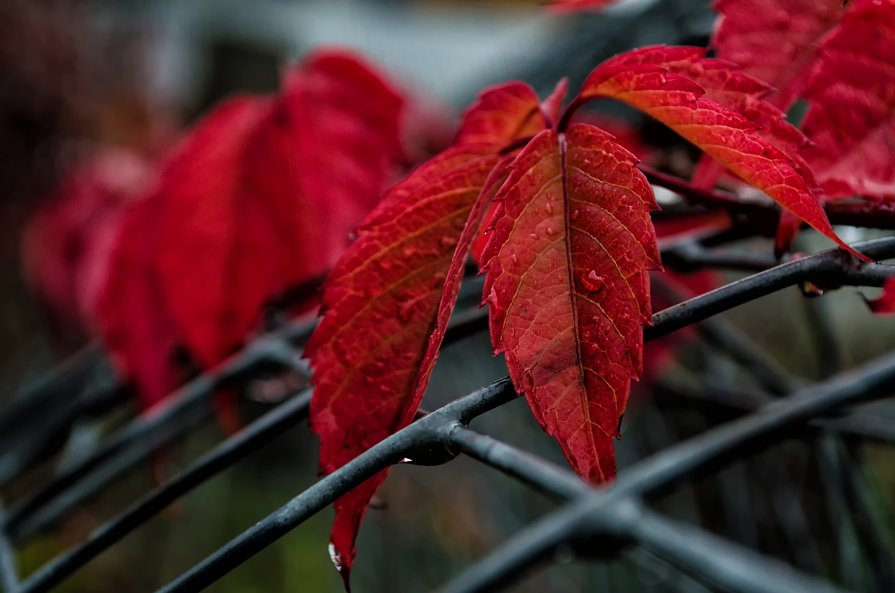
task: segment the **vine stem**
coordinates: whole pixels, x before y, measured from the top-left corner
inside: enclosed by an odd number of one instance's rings
[[[723,209],[734,215],[745,216],[767,234],[773,234],[779,221],[780,208],[770,200],[744,200],[732,193],[720,190],[701,188],[679,177],[659,171],[642,163],[637,166],[652,184],[669,190],[679,195],[691,204],[714,209]],[[831,223],[838,224],[890,230],[895,229],[895,201],[889,202],[860,197],[853,199],[841,199],[825,202],[824,208]]]

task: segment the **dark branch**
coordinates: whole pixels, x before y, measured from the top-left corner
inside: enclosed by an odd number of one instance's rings
[[[681,196],[691,204],[713,209],[722,209],[736,216],[744,216],[758,229],[771,237],[779,224],[780,208],[770,199],[746,201],[731,193],[718,190],[709,190],[698,187],[679,177],[662,172],[642,164],[638,166],[652,184],[665,188]],[[856,198],[845,200],[834,200],[823,205],[831,224],[837,224],[882,229],[895,229],[895,206],[888,204],[882,204],[877,200]]]
[[[895,355],[889,354],[853,372],[840,375],[826,383],[805,388],[789,398],[770,402],[754,413],[667,449],[625,470],[614,485],[585,494],[571,505],[540,520],[466,572],[445,589],[445,593],[475,593],[492,590],[494,586],[518,577],[522,571],[547,558],[560,543],[579,540],[589,542],[610,536],[637,538],[636,530],[618,524],[626,505],[643,497],[654,497],[679,482],[710,466],[734,459],[751,447],[767,446],[785,434],[786,430],[847,406],[888,394],[895,383]],[[782,585],[773,591],[791,590]]]
[[[28,578],[15,593],[36,593],[50,590],[85,564],[135,529],[155,516],[180,497],[232,465],[250,452],[294,426],[307,416],[311,392],[307,390],[270,411],[241,432],[228,439],[200,458],[186,470],[167,483],[136,502],[125,511],[93,531],[87,540],[68,550],[43,566]]]

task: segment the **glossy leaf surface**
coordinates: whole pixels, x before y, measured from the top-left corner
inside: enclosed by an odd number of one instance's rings
[[[600,97],[615,98],[635,107],[665,124],[747,182],[766,193],[785,208],[845,249],[854,252],[834,232],[820,204],[815,181],[799,160],[793,158],[761,135],[755,123],[711,98],[711,94],[693,78],[680,73],[680,65],[668,66],[667,61],[675,62],[687,48],[659,47],[633,51],[634,60],[626,53],[606,61],[595,69],[584,84],[579,101]]]
[[[539,423],[559,441],[562,450],[576,471],[588,480],[601,483],[615,476],[615,461],[612,443],[629,395],[631,379],[637,379],[642,371],[643,326],[651,318],[648,272],[661,267],[649,211],[656,207],[650,186],[636,167],[636,158],[616,144],[610,135],[588,124],[573,124],[564,135],[550,129],[539,134],[514,160],[509,178],[497,196],[498,207],[489,241],[481,258],[486,277],[484,295],[491,308],[491,335],[497,353],[503,352],[515,387],[524,393]]]
[[[528,135],[544,125],[535,93],[522,83],[511,83],[486,91],[466,114],[455,145],[416,170],[387,193],[382,202],[358,229],[358,237],[328,277],[324,295],[325,314],[306,351],[314,368],[315,390],[311,408],[311,426],[321,439],[321,469],[329,473],[411,421],[422,400],[457,294],[470,245],[480,231],[488,204],[483,187],[491,188],[501,176],[493,170],[502,160],[499,151],[521,134]],[[354,558],[357,530],[370,499],[385,477],[385,471],[336,501],[336,518],[331,537],[333,559],[346,581]]]

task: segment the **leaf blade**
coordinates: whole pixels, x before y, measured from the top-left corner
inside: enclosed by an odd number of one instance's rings
[[[802,96],[810,103],[803,128],[813,145],[805,148],[803,155],[814,170],[826,193],[832,198],[862,195],[879,200],[895,200],[895,167],[892,162],[892,148],[895,144],[895,25],[895,4],[888,2],[857,1],[845,14],[839,26],[824,42],[820,50],[818,61]]]
[[[765,192],[779,204],[848,251],[866,260],[837,236],[820,204],[816,184],[807,167],[764,138],[758,131],[758,126],[744,116],[711,99],[706,90],[691,78],[680,73],[660,60],[632,62],[625,53],[603,63],[594,70],[585,82],[579,97],[578,102],[600,97],[613,98],[622,101],[662,122],[746,181]],[[658,48],[670,52],[682,52],[687,48]]]
[[[530,134],[532,125],[544,125],[535,93],[523,83],[510,83],[487,90],[466,114],[455,145],[429,161],[392,188],[359,228],[357,240],[339,261],[326,282],[323,301],[326,312],[305,353],[314,368],[315,391],[311,406],[311,426],[321,439],[321,468],[328,473],[411,421],[423,397],[459,286],[466,254],[481,228],[488,204],[482,188],[495,188],[499,176],[493,172],[504,159],[498,153],[520,134]],[[356,554],[355,540],[367,504],[387,473],[382,472],[336,502],[336,518],[331,536],[332,556],[346,583]],[[382,351],[378,345],[381,334],[392,340],[389,351]],[[360,345],[344,344],[348,327]],[[371,405],[376,407],[372,413],[357,413]]]
[[[593,481],[606,481],[615,475],[615,465],[612,442],[629,393],[630,380],[638,378],[642,368],[642,325],[650,320],[648,270],[661,268],[649,211],[655,207],[650,186],[634,165],[637,160],[597,127],[574,123],[563,136],[549,129],[535,137],[514,161],[509,178],[500,191],[493,232],[482,255],[492,339],[497,353],[505,353],[512,382],[527,398],[536,418],[548,434],[555,435],[568,460],[579,474]]]

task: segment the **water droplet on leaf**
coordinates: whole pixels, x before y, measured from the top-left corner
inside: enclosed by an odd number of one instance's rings
[[[605,286],[605,279],[594,270],[590,270],[587,274],[582,277],[582,284],[585,289],[592,292],[599,292]]]

